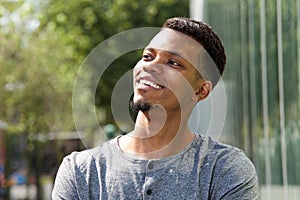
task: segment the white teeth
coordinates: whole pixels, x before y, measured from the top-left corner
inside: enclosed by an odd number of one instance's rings
[[[154,83],[147,80],[142,79],[141,81],[140,79],[140,83],[143,84],[150,86],[156,89],[161,89],[162,87]]]

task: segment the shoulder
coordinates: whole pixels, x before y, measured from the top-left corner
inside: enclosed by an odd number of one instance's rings
[[[252,162],[241,149],[232,146],[215,140],[209,137],[204,137],[200,136],[203,138],[203,142],[202,147],[205,151],[204,165],[206,164],[210,164],[214,166],[214,170],[219,173],[221,172],[225,173],[228,170],[234,172],[235,172],[240,175],[245,174],[249,174],[253,175],[256,174],[255,168]]]
[[[94,148],[78,152],[73,152],[64,158],[58,170],[55,180],[54,187],[52,193],[52,199],[85,199],[89,196],[88,192],[90,189],[90,184],[96,184],[100,182],[95,181],[92,176],[96,174],[100,174],[101,166],[105,165],[106,159],[110,157],[115,147],[113,141],[108,141]]]
[[[223,162],[227,162],[230,160],[238,162],[239,161],[244,161],[252,163],[242,150],[236,147],[226,144],[225,144],[210,137],[206,136],[200,136],[201,140],[202,140],[201,147],[202,154],[205,154],[206,159],[212,160],[210,159],[212,159],[218,162],[218,164],[222,164]]]
[[[255,168],[252,162],[245,154],[241,149],[222,143],[212,139],[213,138],[205,137],[203,143],[204,147],[206,144],[206,156],[205,156],[202,168],[205,174],[210,177],[211,184],[211,195],[217,199],[221,197],[225,199],[256,199],[258,195],[258,184],[256,172]]]
[[[111,156],[116,149],[115,142],[116,138],[112,140],[108,141],[93,148],[81,151],[75,151],[65,157],[63,161],[69,163],[69,165],[73,166],[79,169],[83,169],[87,167],[87,165],[98,162],[99,161],[104,161]]]

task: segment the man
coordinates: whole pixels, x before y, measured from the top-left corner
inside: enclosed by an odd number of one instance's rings
[[[188,120],[194,106],[200,101],[206,98],[218,81],[223,72],[226,58],[223,46],[220,40],[210,27],[203,23],[186,18],[171,18],[166,21],[162,29],[150,42],[144,50],[142,58],[136,65],[133,71],[134,85],[134,96],[130,103],[133,109],[138,112],[134,130],[126,135],[118,137],[95,148],[81,152],[74,152],[63,160],[57,175],[52,195],[52,199],[175,199],[258,199],[258,190],[256,173],[253,165],[241,150],[215,141],[210,138],[193,133],[188,127]]]

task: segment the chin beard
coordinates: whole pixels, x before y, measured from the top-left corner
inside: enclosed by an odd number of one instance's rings
[[[132,111],[138,113],[136,112],[143,111],[141,112],[148,111],[149,111],[151,107],[151,105],[147,103],[144,102],[134,103],[132,99],[129,102],[130,107]]]

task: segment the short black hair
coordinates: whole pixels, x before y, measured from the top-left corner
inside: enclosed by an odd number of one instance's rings
[[[214,32],[210,26],[200,21],[188,18],[180,17],[175,17],[166,20],[162,27],[163,28],[168,28],[182,33],[191,37],[203,46],[203,47],[212,59],[214,63],[218,69],[218,77],[213,76],[212,81],[213,85],[216,85],[220,77],[223,73],[225,67],[226,61],[226,56],[223,44],[218,35]],[[201,73],[202,77],[204,75]],[[204,77],[205,79],[205,74]]]

